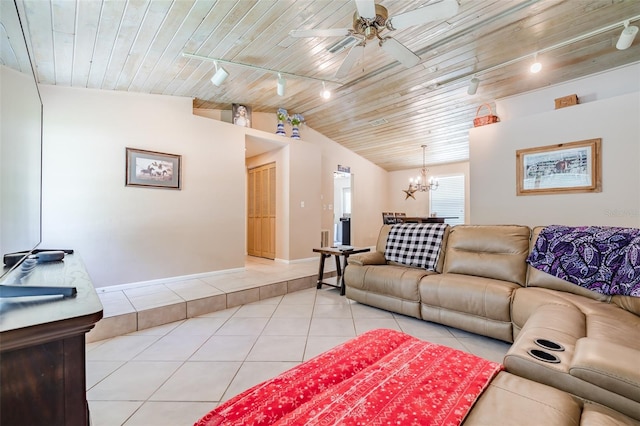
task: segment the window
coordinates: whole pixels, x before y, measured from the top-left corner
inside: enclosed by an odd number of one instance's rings
[[[440,217],[455,217],[458,219],[446,219],[445,222],[451,225],[464,224],[465,220],[464,214],[465,210],[465,175],[452,175],[454,176],[438,177],[439,186],[437,190],[430,192],[430,214]]]

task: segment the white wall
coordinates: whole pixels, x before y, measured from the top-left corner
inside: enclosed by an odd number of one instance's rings
[[[629,67],[585,78],[561,85],[497,102],[502,122],[470,130],[471,224],[499,223],[514,223],[530,225],[562,224],[571,225],[600,225],[640,227],[640,66],[636,64]],[[516,196],[516,150],[590,139],[602,137],[602,192],[595,193]],[[576,92],[582,103],[578,105],[555,110],[553,99]]]
[[[192,115],[192,100],[185,98],[45,86],[41,86],[44,108],[43,207],[43,247],[76,249],[84,261],[96,287],[188,275],[244,266],[245,240],[245,175],[244,156],[245,136],[237,126]],[[125,146],[182,155],[182,190],[153,189],[125,186]]]
[[[420,174],[418,168],[391,172],[389,174],[389,209],[385,211],[396,212],[403,212],[410,217],[424,217],[429,215],[429,192],[418,192],[414,193],[415,199],[410,197],[408,199],[403,191],[408,189],[410,177],[414,179]],[[468,223],[469,213],[469,207],[470,203],[469,162],[460,162],[441,165],[429,166],[429,171],[426,179],[433,178],[464,174],[465,178],[465,218]]]

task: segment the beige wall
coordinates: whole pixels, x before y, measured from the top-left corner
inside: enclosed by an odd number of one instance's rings
[[[388,172],[316,131],[304,123],[300,128],[301,140],[319,149],[320,157],[308,157],[306,153],[303,161],[307,161],[307,169],[300,180],[293,180],[298,184],[305,182],[296,203],[292,199],[291,208],[299,208],[299,201],[317,203],[321,219],[321,229],[330,230],[332,240],[334,217],[333,204],[334,194],[333,172],[337,170],[338,164],[350,167],[353,176],[352,199],[351,244],[357,246],[371,246],[375,245],[381,224],[381,214],[388,202]],[[252,112],[252,127],[275,135],[277,121],[274,114]],[[308,194],[309,172],[315,173],[316,166],[320,166],[320,199],[311,199]],[[224,111],[196,110],[195,114],[223,120],[231,115]],[[320,231],[312,230],[304,231],[313,234],[314,247],[320,244]],[[301,212],[303,216],[312,213],[306,206]],[[291,135],[291,125],[285,124],[287,135]],[[275,136],[279,140],[290,140],[290,138]],[[296,160],[296,164],[301,165],[306,163]]]
[[[273,157],[284,166],[278,168],[278,181],[284,184],[278,189],[277,258],[289,261],[316,257],[311,248],[319,246],[323,215],[324,175],[328,177],[331,191],[333,166],[328,166],[326,158],[351,159],[365,178],[374,169],[375,178],[370,180],[379,188],[385,186],[386,172],[305,126],[300,133],[311,136],[316,142],[294,140],[275,136],[275,118],[270,114],[253,113],[253,128],[244,128],[219,120],[222,113],[213,111],[193,111],[191,99],[164,96],[46,86],[41,86],[44,108],[43,247],[73,248],[81,255],[97,287],[157,280],[164,280],[243,267],[246,250],[246,168],[254,161],[265,161]],[[125,146],[183,155],[182,191],[125,187]],[[245,144],[281,145],[258,160],[245,161]],[[379,224],[375,222],[371,233],[363,219],[360,223],[361,234],[372,233],[366,245],[374,244]],[[375,193],[370,202],[381,205],[384,197]],[[369,190],[364,188],[359,192],[366,198]],[[363,208],[360,214],[367,218],[367,209]]]
[[[329,229],[333,239],[333,225],[334,221],[333,202],[333,172],[337,170],[338,165],[350,167],[353,185],[351,190],[352,202],[351,227],[351,245],[358,246],[375,246],[381,223],[381,213],[387,203],[388,183],[388,172],[330,139],[308,127],[303,126],[300,133],[304,139],[320,147],[322,155],[321,171],[322,205],[322,229]]]
[[[314,257],[313,248],[319,246],[320,232],[320,154],[318,148],[309,142],[299,141],[287,141],[287,145],[281,148],[277,148],[256,156],[251,157],[246,160],[247,169],[272,162],[276,162],[276,259],[290,261]]]
[[[245,217],[245,198],[244,133],[237,130],[237,126],[192,115],[191,99],[49,86],[41,86],[44,106],[43,231],[43,247],[70,248],[77,250],[85,262],[96,287],[181,276],[243,267],[245,248]],[[125,186],[125,146],[182,155],[182,190],[151,189]]]
[[[498,114],[506,118],[500,123],[472,129],[470,133],[471,223],[516,223],[530,225],[562,224],[574,226],[581,225],[599,225],[640,227],[640,90],[640,67],[634,66],[572,82],[565,87],[559,86],[498,102]],[[516,196],[516,150],[590,139],[602,137],[602,192],[595,193]],[[555,110],[553,99],[570,93],[577,93],[583,104]]]

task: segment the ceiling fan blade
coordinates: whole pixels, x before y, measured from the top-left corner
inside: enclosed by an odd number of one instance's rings
[[[288,34],[292,37],[341,37],[349,36],[352,30],[345,28],[335,28],[333,29],[320,29],[298,30],[291,30]]]
[[[350,70],[360,57],[362,57],[364,50],[364,44],[360,43],[352,48],[349,52],[338,70],[335,75],[336,78],[343,78],[347,76]]]
[[[458,11],[458,4],[456,0],[442,0],[441,2],[429,5],[388,18],[388,27],[395,30],[402,29],[412,26],[422,24],[427,22],[445,19],[455,15]]]
[[[407,68],[410,68],[418,64],[421,58],[418,56],[405,46],[396,40],[390,37],[387,37],[380,41],[380,45],[384,51],[390,55],[398,61]]]
[[[359,17],[371,19],[376,17],[375,4],[375,0],[355,0],[357,10]]]

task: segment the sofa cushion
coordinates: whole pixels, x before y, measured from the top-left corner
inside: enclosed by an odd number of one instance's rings
[[[514,330],[518,330],[530,321],[531,316],[546,305],[564,306],[566,310],[560,308],[556,326],[566,330],[572,325],[578,324],[573,320],[565,323],[561,317],[566,316],[570,318],[570,311],[578,312],[586,319],[581,326],[585,328],[577,337],[589,337],[616,344],[620,344],[640,351],[640,340],[628,337],[637,336],[640,329],[640,317],[612,303],[601,302],[590,298],[574,294],[540,288],[527,287],[529,288],[520,288],[515,292],[512,303],[512,319],[514,326]],[[554,320],[544,319],[547,323],[552,324]]]
[[[451,228],[445,252],[445,262],[443,272],[477,276],[512,282],[521,286],[525,286],[527,265],[525,261],[528,255],[530,231],[529,227],[516,225],[458,225]]]
[[[513,283],[488,278],[456,274],[446,273],[426,276],[420,281],[421,314],[423,319],[459,328],[464,330],[507,341],[512,341],[512,332],[510,308],[512,294],[519,286]]]
[[[640,361],[640,351],[624,346],[599,340],[587,337],[578,340],[576,344],[575,355],[571,361],[569,372],[573,376],[577,377],[603,388],[624,396],[630,399],[640,402],[640,369],[638,369],[638,361]]]
[[[548,386],[528,380],[506,372],[501,372],[494,379],[480,397],[463,423],[464,426],[477,425],[487,426],[492,425],[516,424],[520,426],[527,426],[552,425],[556,426],[569,425],[574,426],[579,424],[582,409],[580,401],[566,393]]]
[[[493,380],[477,401],[463,423],[464,426],[514,425],[525,426],[551,425],[556,426],[637,426],[638,422],[616,411],[590,401],[584,401],[558,389],[513,375],[507,372],[501,372]]]
[[[420,295],[422,303],[451,310],[468,313],[484,318],[510,322],[510,302],[513,291],[519,287],[515,284],[487,278],[446,273],[426,276],[420,282]]]
[[[345,270],[345,281],[350,287],[388,296],[416,302],[420,302],[420,297],[418,289],[418,284],[423,276],[435,273],[419,268],[411,268],[402,266],[386,265],[371,265],[361,266],[350,264]]]
[[[346,268],[344,273],[346,297],[361,303],[414,317],[420,318],[420,302],[418,288],[418,284],[421,278],[428,274],[435,274],[422,268],[412,268],[404,266],[384,265],[359,265],[350,263]]]
[[[636,297],[617,295],[611,297],[611,302],[624,309],[635,314],[636,315],[640,316],[640,297]]]
[[[637,426],[638,422],[618,412],[591,401],[585,401],[584,403],[583,410],[580,421],[580,426]]]
[[[518,289],[513,296],[511,310],[513,323],[515,327],[522,328],[532,315],[542,306],[551,304],[556,305],[561,305],[579,311],[576,307],[574,302],[581,297],[575,294],[565,293],[544,288],[527,287]]]

